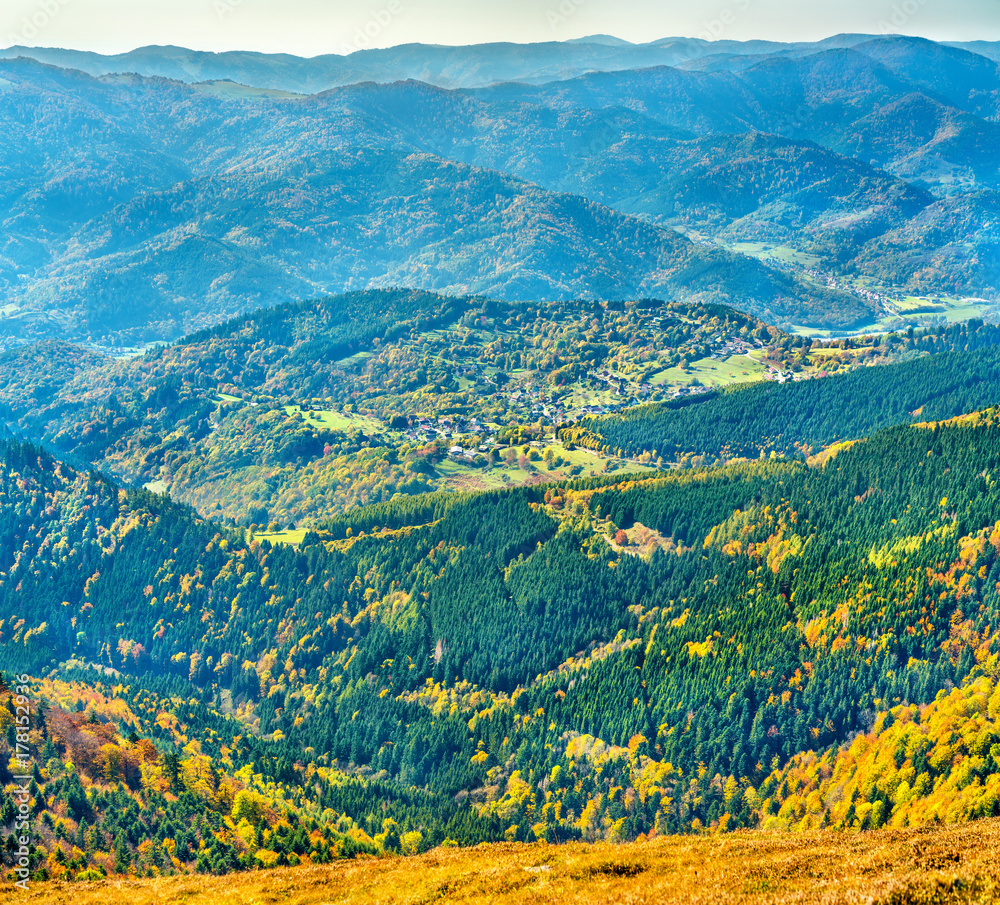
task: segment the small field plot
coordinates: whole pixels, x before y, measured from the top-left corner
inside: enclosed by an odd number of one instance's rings
[[[550,446],[555,456],[552,468],[546,470],[552,480],[569,478],[592,476],[606,473],[610,474],[628,471],[632,472],[639,471],[655,470],[629,461],[605,457],[594,451],[580,447],[570,450],[565,449],[560,443]],[[563,464],[555,464],[561,456]],[[580,471],[574,472],[577,467]]]
[[[678,367],[663,370],[649,381],[654,385],[674,385],[683,386],[690,385],[696,380],[703,385],[717,387],[736,383],[757,381],[763,378],[766,368],[762,363],[743,354],[731,356],[724,360],[708,358],[698,360],[689,365],[685,371]]]
[[[536,449],[542,458],[530,461],[530,468],[523,468],[516,462],[509,464],[502,460],[491,467],[478,467],[452,459],[444,460],[435,466],[446,488],[463,491],[494,489],[607,474],[654,471],[651,467],[638,465],[630,461],[608,458],[590,450],[582,448],[567,450],[559,442]],[[546,452],[550,448],[553,454],[549,462],[545,461]]]
[[[886,332],[890,329],[900,329],[900,320],[918,327],[925,324],[939,322],[940,317],[951,324],[976,317],[990,317],[995,314],[997,307],[996,303],[976,298],[920,297],[907,296],[894,303],[896,313],[881,319],[878,325],[864,332]]]
[[[251,98],[265,98],[275,100],[290,100],[303,98],[307,95],[282,90],[250,87],[227,80],[213,80],[193,85],[192,90],[205,94],[227,99],[241,100]]]
[[[313,426],[331,430],[342,431],[361,430],[367,433],[376,433],[384,430],[384,425],[376,419],[365,416],[328,410],[303,410],[301,406],[286,406],[285,411],[289,415],[302,412],[307,422]]]
[[[954,299],[946,298],[939,301],[945,307],[944,316],[950,323],[980,316],[990,309],[995,308],[995,304],[978,299]]]
[[[832,331],[827,329],[801,325],[792,324],[785,328],[790,334],[804,337],[812,339],[825,339],[832,338],[835,333],[837,337],[847,335],[842,331]]]
[[[908,296],[895,303],[897,310],[902,314],[939,313],[943,313],[947,307],[930,299],[920,297]]]
[[[772,258],[787,264],[813,269],[819,266],[821,260],[818,256],[799,251],[791,247],[766,243],[742,242],[729,245],[729,249],[735,252],[758,258]]]
[[[338,360],[333,363],[340,367],[347,368],[361,364],[368,359],[372,357],[374,353],[367,351],[361,351],[345,358]]]
[[[294,529],[290,530],[258,533],[253,535],[253,540],[262,541],[266,540],[273,545],[278,544],[296,546],[302,543],[308,529]]]

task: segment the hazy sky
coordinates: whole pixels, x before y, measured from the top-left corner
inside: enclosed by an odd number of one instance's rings
[[[149,44],[175,44],[206,50],[246,49],[312,55],[411,42],[455,44],[495,41],[529,42],[566,39],[602,32],[638,42],[676,35],[737,39],[813,40],[841,32],[881,33],[889,31],[947,40],[1000,39],[1000,0],[0,0],[0,47],[15,44],[68,47],[114,53]]]

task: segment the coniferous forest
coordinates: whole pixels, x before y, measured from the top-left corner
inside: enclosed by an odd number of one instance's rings
[[[996,655],[1000,417],[988,412],[951,422],[885,429],[813,466],[782,457],[625,480],[591,479],[458,498],[446,507],[384,506],[363,529],[331,523],[296,547],[251,541],[153,493],[124,490],[96,474],[73,470],[32,445],[10,442],[2,448],[4,578],[0,590],[4,667],[9,676],[27,674],[35,708],[26,733],[17,722],[14,689],[0,713],[11,757],[23,735],[35,761],[31,785],[35,868],[53,877],[190,869],[212,872],[493,840],[620,840],[705,830],[831,826],[874,828],[990,816],[997,811]],[[13,821],[16,804],[7,792],[0,813]]]

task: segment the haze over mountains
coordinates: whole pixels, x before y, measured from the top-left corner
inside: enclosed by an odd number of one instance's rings
[[[842,35],[817,43],[785,44],[767,41],[735,42],[673,37],[638,45],[608,36],[530,44],[499,43],[459,46],[410,44],[381,49],[363,49],[364,40],[343,48],[343,53],[304,58],[288,54],[270,54],[251,52],[202,52],[174,46],[149,46],[113,56],[69,49],[14,46],[0,51],[0,59],[25,56],[63,68],[73,68],[95,76],[126,72],[192,82],[226,79],[257,87],[309,94],[364,81],[387,82],[412,79],[447,88],[479,88],[509,80],[539,84],[554,80],[570,78],[593,71],[614,71],[666,65],[676,67],[707,56],[729,55],[798,54],[822,48],[848,46],[868,39],[864,36]]]
[[[589,72],[629,70],[656,66],[715,67],[732,58],[746,57],[751,65],[767,54],[794,58],[827,49],[846,48],[869,42],[873,36],[847,33],[816,42],[734,41],[672,36],[639,45],[605,35],[530,44],[497,43],[460,46],[409,44],[386,48],[364,49],[362,40],[335,53],[308,58],[293,55],[238,51],[214,53],[173,46],[147,46],[114,56],[61,48],[14,46],[0,50],[0,60],[25,56],[62,68],[74,68],[95,76],[126,72],[173,79],[189,83],[225,79],[262,88],[309,94],[364,81],[389,82],[412,79],[447,88],[477,88],[511,80],[536,84],[579,76]],[[975,41],[949,44],[994,60],[1000,59],[1000,42]]]
[[[511,299],[662,296],[728,302],[774,322],[855,329],[886,313],[886,296],[929,293],[992,298],[1000,281],[998,194],[1000,178],[1000,66],[985,54],[914,38],[841,36],[811,45],[667,40],[646,45],[588,42],[443,48],[417,45],[308,60],[257,54],[204,54],[173,48],[147,48],[110,59],[80,52],[10,48],[0,64],[0,122],[8,141],[0,157],[0,289],[7,337],[57,336],[123,343],[173,337],[249,308],[350,289],[398,285]],[[714,247],[771,242],[806,256],[822,274]]]

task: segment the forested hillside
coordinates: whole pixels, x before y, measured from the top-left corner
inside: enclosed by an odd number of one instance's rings
[[[328,541],[308,536],[300,549],[251,544],[152,494],[119,490],[20,444],[3,447],[4,537],[0,607],[4,667],[40,677],[62,661],[117,670],[113,681],[91,673],[88,682],[161,690],[127,695],[135,719],[110,709],[113,730],[78,728],[135,757],[122,739],[133,728],[154,747],[142,756],[154,765],[199,737],[180,760],[205,753],[217,771],[214,810],[225,823],[224,787],[278,797],[239,769],[268,750],[289,760],[274,781],[295,789],[314,767],[338,771],[414,803],[399,821],[400,841],[371,815],[369,795],[324,804],[323,793],[293,794],[290,807],[302,822],[330,807],[363,829],[375,849],[481,839],[618,839],[703,828],[823,823],[864,826],[991,814],[996,801],[974,781],[990,769],[996,611],[998,421],[992,412],[951,425],[894,428],[856,444],[817,467],[779,460],[623,482],[614,478],[451,498],[424,507],[394,502],[363,521],[330,524]],[[873,784],[858,731],[897,737],[894,769],[901,783]],[[237,852],[216,869],[247,864],[271,837],[237,838],[225,835]],[[47,841],[70,857],[80,821],[62,813]],[[943,810],[930,796],[936,778],[964,790],[967,804]],[[819,759],[857,788],[847,808],[837,803]],[[31,680],[33,698],[55,698],[58,688]],[[193,778],[159,790],[164,797],[192,790]],[[97,793],[110,778],[82,767]],[[63,777],[51,751],[38,765]],[[934,703],[943,689],[965,685],[968,690]],[[133,787],[140,810],[154,792]],[[322,844],[334,851],[345,844],[327,833]],[[245,735],[252,749],[238,756],[237,735]],[[29,620],[20,603],[27,594],[35,601]],[[121,858],[136,858],[126,838]]]
[[[768,41],[739,42],[667,37],[639,45],[604,35],[595,35],[575,41],[549,41],[523,45],[500,43],[467,46],[411,45],[383,48],[346,47],[343,53],[333,53],[307,59],[288,54],[198,52],[175,46],[152,46],[121,54],[109,55],[66,49],[16,46],[0,50],[0,59],[26,56],[49,64],[97,75],[127,72],[191,82],[222,80],[279,91],[312,94],[337,86],[368,82],[395,82],[418,79],[443,87],[476,87],[504,81],[536,82],[563,79],[589,71],[631,69],[656,65],[673,65],[722,52],[729,54],[754,54],[780,51],[804,54],[829,46],[849,46],[869,40],[864,36],[840,36],[823,41],[792,44]],[[988,53],[992,45],[980,41],[974,52]]]
[[[292,305],[246,317],[129,361],[113,361],[60,343],[21,348],[0,356],[0,412],[23,436],[44,439],[62,454],[100,466],[131,482],[150,483],[212,515],[260,524],[315,521],[352,506],[444,487],[471,489],[550,480],[611,468],[603,457],[567,450],[551,442],[555,423],[575,419],[584,408],[619,408],[638,398],[667,398],[708,373],[723,379],[758,379],[771,359],[781,360],[786,337],[751,317],[728,308],[642,300],[625,304],[581,302],[518,305],[485,299],[386,289]],[[833,366],[824,358],[805,358],[795,366],[814,370]],[[759,348],[760,360],[738,355],[740,349]],[[845,368],[861,360],[846,356]]]
[[[846,830],[885,840],[858,869],[880,902],[989,901],[997,883],[914,842],[914,869],[952,873],[922,884],[874,889],[912,829],[1000,816],[1000,66],[996,46],[954,46],[901,36],[843,35],[814,45],[668,39],[640,46],[605,37],[477,48],[420,45],[307,59],[154,46],[115,58],[59,49],[0,52],[0,898],[15,881],[54,881],[44,895],[139,896],[161,877],[293,867],[263,893],[249,880],[232,894],[279,899],[305,876],[303,902],[336,875],[354,890],[389,874],[396,855],[435,858],[438,879],[407,883],[406,901],[450,897],[465,879],[447,849],[492,843],[471,895],[616,896],[624,879],[648,874],[676,846],[673,888],[746,900],[786,896],[827,869],[803,848],[776,880],[769,832],[806,833],[823,851],[858,851]],[[679,838],[747,831],[715,847],[710,868]],[[215,881],[179,876],[185,895],[213,895]],[[745,876],[719,881],[720,862],[744,854]]]
[[[338,97],[233,99],[202,88],[125,77],[102,81],[20,59],[0,63],[9,88],[0,97],[0,119],[11,136],[7,158],[0,162],[16,190],[0,201],[0,214],[12,237],[0,265],[0,287],[6,296],[0,327],[11,336],[93,339],[107,346],[179,337],[247,310],[331,292],[389,286],[490,294],[511,300],[629,297],[664,293],[697,301],[727,301],[770,318],[846,327],[873,321],[874,307],[863,297],[818,284],[743,255],[694,243],[674,231],[578,196],[557,193],[507,173],[443,157],[427,148],[427,133],[401,135],[393,118],[372,117],[380,89],[364,84]],[[94,132],[84,151],[76,137],[79,127]],[[45,176],[29,163],[44,152]],[[59,184],[56,191],[42,190],[38,178]],[[198,124],[189,140],[187,123]]]

